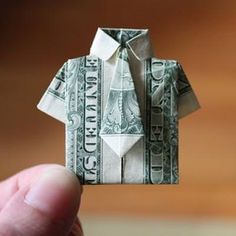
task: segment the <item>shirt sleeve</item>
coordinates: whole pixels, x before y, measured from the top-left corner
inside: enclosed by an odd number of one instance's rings
[[[180,119],[184,117],[201,108],[201,106],[195,92],[194,92],[193,88],[184,71],[182,65],[178,62],[177,61],[178,77],[177,81],[178,93],[178,119]]]
[[[66,122],[65,101],[65,80],[66,76],[67,62],[65,62],[57,72],[46,90],[37,105],[37,108],[43,112],[56,119],[64,123]]]

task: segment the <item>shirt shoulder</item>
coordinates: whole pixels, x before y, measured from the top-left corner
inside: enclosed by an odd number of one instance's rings
[[[169,68],[178,69],[178,65],[180,64],[178,60],[174,59],[166,59],[155,57],[153,57],[151,58],[152,66],[160,65],[158,66],[163,66]]]
[[[166,59],[154,57],[151,57],[146,65],[146,72],[148,72],[152,74],[152,78],[153,77],[159,80],[163,77],[163,76],[168,74],[171,78],[177,79],[178,75],[178,66],[179,62],[175,59]]]
[[[78,62],[80,60],[87,60],[88,62],[92,62],[92,63],[96,61],[98,61],[99,57],[98,57],[94,55],[88,54],[86,55],[82,55],[77,57],[71,58],[70,57],[67,61],[67,63],[71,63]]]

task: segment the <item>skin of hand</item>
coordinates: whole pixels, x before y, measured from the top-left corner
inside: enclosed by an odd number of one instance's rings
[[[82,236],[83,232],[79,219],[77,217],[81,196],[83,189],[79,182],[78,178],[71,172],[62,166],[54,164],[43,164],[22,171],[0,183],[0,236],[16,236],[21,235],[26,236],[71,236],[75,235]]]

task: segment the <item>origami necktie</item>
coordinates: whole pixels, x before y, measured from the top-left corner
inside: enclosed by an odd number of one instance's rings
[[[141,119],[141,115],[134,84],[132,76],[130,71],[128,54],[126,46],[121,45],[118,49],[117,54],[117,58],[114,73],[111,81],[110,90],[108,94],[108,99],[104,111],[103,118],[101,124],[100,136],[110,147],[119,157],[123,157],[133,146],[134,144],[144,136],[144,132],[142,123]]]

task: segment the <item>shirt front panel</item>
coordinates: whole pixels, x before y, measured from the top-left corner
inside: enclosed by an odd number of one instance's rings
[[[156,58],[148,59],[144,61],[138,61],[133,58],[130,66],[134,81],[144,127],[145,134],[144,138],[138,141],[134,146],[123,158],[119,158],[99,136],[100,127],[102,116],[107,100],[110,85],[112,77],[114,71],[115,61],[114,57],[107,61],[104,61],[95,56],[87,56],[69,60],[67,64],[67,73],[65,95],[66,112],[68,121],[66,124],[66,165],[80,176],[80,181],[85,184],[120,183],[151,183],[155,184],[168,183],[178,183],[178,132],[177,105],[178,91],[176,85],[177,74],[176,61],[172,60],[160,60]]]

